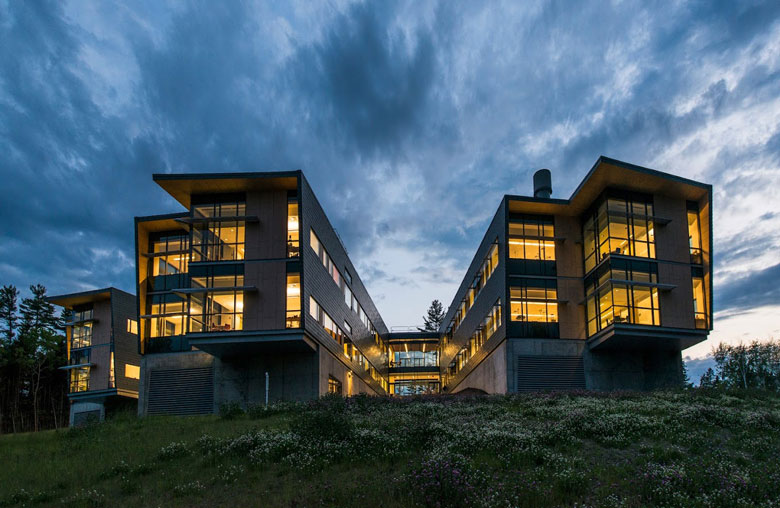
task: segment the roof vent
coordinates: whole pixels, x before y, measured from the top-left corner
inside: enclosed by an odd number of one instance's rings
[[[535,198],[540,198],[549,199],[552,193],[551,178],[551,173],[549,169],[540,169],[533,174],[534,195]]]

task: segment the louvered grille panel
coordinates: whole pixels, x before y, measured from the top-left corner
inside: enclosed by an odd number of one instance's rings
[[[209,414],[213,412],[213,367],[200,368],[179,369],[167,370],[151,370],[148,397],[147,414],[152,415],[166,414],[183,415]]]
[[[564,356],[526,356],[518,355],[517,360],[517,391],[560,390],[566,390],[585,389],[584,369],[582,357]]]

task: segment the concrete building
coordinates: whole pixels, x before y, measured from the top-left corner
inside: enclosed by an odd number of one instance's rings
[[[50,297],[49,301],[66,309],[70,316],[66,324],[66,338],[68,364],[60,368],[69,372],[70,426],[81,425],[91,419],[102,421],[108,413],[121,408],[134,408],[138,397],[138,381],[140,377],[140,357],[138,349],[136,301],[134,296],[115,288],[106,288],[97,290]]]
[[[155,175],[154,180],[183,206],[183,212],[136,218],[136,249],[141,370],[139,413],[211,413],[225,401],[248,405],[283,399],[303,400],[329,393],[401,394],[473,391],[500,393],[541,389],[652,389],[680,383],[681,350],[705,339],[712,325],[711,186],[601,156],[570,199],[553,199],[550,173],[545,169],[534,175],[535,196],[504,196],[438,332],[389,332],[302,172]]]

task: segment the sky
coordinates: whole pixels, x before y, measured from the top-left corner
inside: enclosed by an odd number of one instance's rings
[[[152,173],[303,170],[344,243],[387,326],[418,326],[431,299],[449,305],[503,194],[532,194],[532,173],[543,166],[553,171],[553,197],[568,198],[600,154],[714,185],[715,328],[709,340],[683,352],[692,359],[705,357],[716,343],[780,338],[780,11],[780,2],[427,2],[194,2],[0,1],[0,284],[44,284],[51,295],[111,285],[134,292],[133,217],[181,210],[152,180]]]

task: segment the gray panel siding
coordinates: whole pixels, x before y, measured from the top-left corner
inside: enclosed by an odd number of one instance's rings
[[[303,299],[304,325],[307,333],[315,338],[335,356],[340,358],[343,362],[351,364],[344,356],[341,348],[309,314],[309,299],[311,295],[343,330],[345,321],[352,327],[351,339],[367,359],[382,373],[386,375],[386,359],[355,312],[347,307],[341,290],[332,279],[310,246],[309,232],[312,227],[338,269],[343,275],[345,268],[351,275],[353,283],[348,285],[379,333],[386,334],[387,328],[340,241],[306,180],[301,178],[301,246],[303,265]],[[357,366],[353,367],[354,372],[375,388],[379,388],[373,380]]]
[[[127,331],[127,319],[133,319],[138,321],[136,306],[136,300],[133,295],[113,289],[111,297],[113,321],[113,344],[115,360],[115,382],[118,389],[138,393],[139,379],[129,378],[125,376],[126,371],[125,366],[129,364],[140,368],[141,356],[138,352],[138,336]]]

